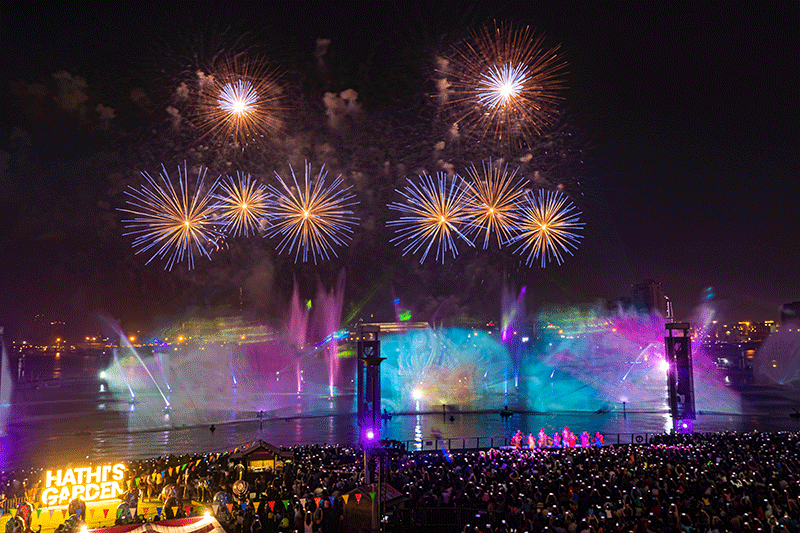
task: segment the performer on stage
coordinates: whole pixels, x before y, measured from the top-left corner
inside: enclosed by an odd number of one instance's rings
[[[541,428],[539,433],[538,434],[538,446],[541,450],[547,447],[549,438],[544,428]]]
[[[601,435],[599,431],[595,433],[594,441],[594,445],[599,448],[601,448],[604,444],[604,438],[602,434]]]
[[[516,448],[514,449],[520,450],[521,448],[523,437],[521,430],[518,430],[516,434],[511,438],[511,444]]]

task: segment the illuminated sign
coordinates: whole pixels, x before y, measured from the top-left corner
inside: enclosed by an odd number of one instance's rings
[[[123,493],[122,483],[124,479],[125,466],[120,464],[91,467],[75,468],[54,471],[48,470],[45,477],[45,487],[42,493],[42,502],[46,505],[56,505],[65,504],[78,497],[85,501],[107,500],[116,498]]]

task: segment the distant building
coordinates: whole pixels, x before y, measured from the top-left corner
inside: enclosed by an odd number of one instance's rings
[[[781,328],[786,328],[794,330],[800,328],[800,301],[784,304],[781,308]]]
[[[756,343],[764,341],[769,335],[777,330],[777,326],[774,321],[770,320],[762,322],[756,322],[744,321],[733,324],[720,324],[715,321],[709,329],[704,341],[709,342],[738,343]]]
[[[641,283],[632,286],[632,298],[634,306],[641,312],[650,314],[657,312],[663,317],[667,319],[672,319],[672,307],[671,302],[664,292],[661,283],[656,283],[653,279],[648,279]]]

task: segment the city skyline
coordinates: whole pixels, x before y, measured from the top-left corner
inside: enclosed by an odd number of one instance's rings
[[[412,15],[395,2],[363,9],[356,4],[275,5],[249,9],[202,8],[100,7],[89,15],[21,9],[15,22],[3,21],[7,41],[2,50],[4,104],[0,206],[3,212],[0,321],[13,336],[38,312],[75,324],[101,310],[131,325],[197,313],[245,311],[256,316],[281,317],[296,279],[305,297],[312,298],[319,280],[329,286],[343,268],[347,275],[346,307],[362,302],[363,313],[389,308],[396,292],[423,321],[436,309],[499,308],[502,285],[528,286],[528,310],[583,304],[626,296],[626,288],[650,278],[661,282],[679,320],[690,319],[695,308],[710,299],[728,322],[779,319],[781,304],[799,300],[796,208],[798,164],[797,100],[788,82],[798,71],[798,4],[788,3],[667,6],[502,3],[494,6],[462,2],[442,4]],[[362,221],[350,246],[337,258],[315,267],[285,261],[263,239],[231,239],[212,261],[198,260],[194,273],[178,267],[172,272],[134,252],[122,229],[124,188],[142,183],[140,172],[157,173],[161,163],[172,169],[186,161],[211,167],[210,174],[245,172],[265,182],[306,161],[344,179],[359,196]],[[402,200],[393,190],[420,171],[459,171],[492,158],[517,168],[531,186],[564,191],[578,207],[585,227],[579,247],[559,265],[531,266],[501,251],[462,250],[458,259],[442,267],[405,257],[388,240],[386,204]],[[509,21],[542,31],[549,46],[559,46],[568,64],[560,120],[523,150],[453,140],[436,104],[437,58],[447,55],[450,45],[495,21]],[[274,144],[234,153],[199,142],[187,126],[190,116],[178,97],[183,83],[198,76],[192,69],[215,54],[244,51],[278,70],[286,99],[285,127]],[[456,288],[447,293],[437,280]]]

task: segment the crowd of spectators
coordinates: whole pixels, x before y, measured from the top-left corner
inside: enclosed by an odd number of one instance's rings
[[[729,531],[800,532],[800,458],[800,433],[719,433],[658,436],[641,445],[594,446],[543,450],[519,448],[424,453],[395,449],[382,452],[383,480],[403,495],[385,506],[384,530],[418,533],[422,531],[600,533],[626,532],[645,533],[719,533]],[[164,484],[180,486],[179,500],[207,503],[230,533],[339,533],[348,530],[346,506],[342,496],[365,483],[363,450],[330,446],[293,447],[294,458],[281,469],[252,473],[228,456],[183,456],[129,464],[133,477],[156,473],[152,486],[139,486],[142,500],[157,499]],[[241,478],[249,483],[249,497],[244,509],[235,504],[232,514],[225,505],[213,506],[218,493],[231,494],[234,483]],[[160,477],[160,472],[194,458],[202,459],[195,469]]]

